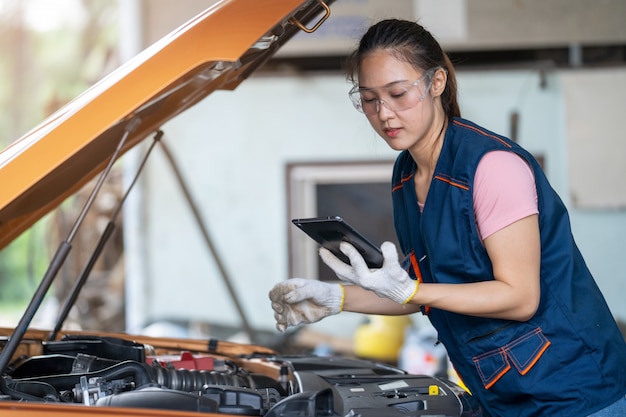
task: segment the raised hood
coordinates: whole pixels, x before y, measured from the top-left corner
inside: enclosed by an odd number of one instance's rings
[[[331,14],[328,6],[333,0],[228,0],[221,0],[122,66],[6,148],[0,154],[0,248],[5,246],[85,184],[109,164],[119,145],[122,137],[126,136],[118,157],[165,123],[218,89],[233,89],[277,51],[279,47],[300,30],[312,31]]]

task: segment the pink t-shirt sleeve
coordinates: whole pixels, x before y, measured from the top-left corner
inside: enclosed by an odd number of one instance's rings
[[[492,151],[483,156],[478,165],[474,181],[473,195],[476,224],[480,235],[483,240],[494,233],[523,218],[538,213],[537,195],[533,172],[526,162],[519,156],[513,152],[501,151]]]

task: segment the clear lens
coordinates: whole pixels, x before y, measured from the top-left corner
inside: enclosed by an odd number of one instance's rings
[[[379,113],[381,105],[394,112],[406,110],[416,106],[418,102],[424,99],[431,85],[433,73],[439,68],[435,68],[428,71],[419,79],[413,82],[399,82],[385,87],[367,88],[359,88],[357,84],[350,90],[349,95],[350,99],[357,110],[368,115],[373,115]]]

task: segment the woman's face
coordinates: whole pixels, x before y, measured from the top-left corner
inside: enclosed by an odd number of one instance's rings
[[[423,72],[414,68],[411,64],[398,59],[388,51],[380,50],[368,54],[362,59],[358,73],[360,97],[363,109],[371,125],[393,150],[415,149],[425,147],[439,136],[442,124],[438,119],[444,117],[439,97],[434,98],[430,93],[430,77],[425,77]]]

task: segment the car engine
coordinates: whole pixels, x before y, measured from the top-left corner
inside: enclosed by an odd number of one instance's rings
[[[218,341],[209,340],[207,352],[168,351],[122,338],[80,335],[66,335],[59,340],[41,342],[42,355],[15,359],[0,380],[0,401],[8,401],[82,404],[86,407],[127,407],[221,414],[232,416],[296,416],[307,417],[330,416],[354,417],[385,416],[482,416],[481,409],[468,393],[448,380],[436,377],[412,375],[392,366],[366,360],[308,355],[282,355],[264,352],[239,355],[220,354]]]

